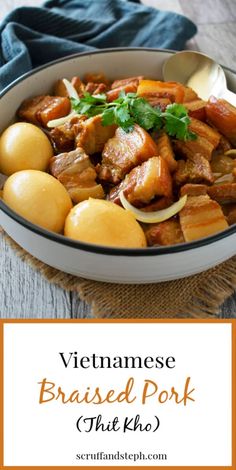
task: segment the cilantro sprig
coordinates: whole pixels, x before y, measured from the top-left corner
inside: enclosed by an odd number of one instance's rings
[[[117,99],[112,102],[107,102],[107,98],[105,94],[90,95],[87,91],[80,99],[71,98],[72,106],[73,110],[79,114],[83,114],[90,118],[101,113],[102,117],[102,125],[105,126],[115,124],[122,128],[126,132],[132,131],[134,124],[138,124],[147,131],[164,129],[167,134],[180,140],[195,140],[197,136],[189,130],[190,119],[186,108],[181,104],[174,103],[167,106],[164,112],[161,108],[151,106],[147,100],[139,96],[135,93],[126,93],[122,91]]]

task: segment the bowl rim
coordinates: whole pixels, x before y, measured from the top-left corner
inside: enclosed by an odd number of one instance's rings
[[[13,220],[32,232],[44,237],[52,241],[60,244],[87,252],[105,255],[140,257],[159,255],[163,255],[177,253],[199,248],[209,245],[236,233],[236,224],[231,226],[224,230],[213,235],[195,241],[176,244],[177,245],[140,248],[126,248],[112,247],[83,242],[69,238],[60,234],[52,232],[34,224],[21,216],[15,212],[0,199],[0,210]],[[164,53],[174,53],[179,52],[170,49],[166,49],[139,47],[119,47],[115,48],[108,48],[77,53],[72,54],[49,62],[26,73],[17,78],[0,92],[0,99],[18,84],[33,75],[43,70],[62,62],[70,61],[74,58],[92,55],[121,52],[142,51]],[[225,69],[236,75],[236,70],[225,66],[221,66]]]

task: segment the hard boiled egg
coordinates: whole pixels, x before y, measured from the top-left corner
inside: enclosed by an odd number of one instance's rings
[[[114,247],[140,248],[146,246],[146,241],[144,232],[132,213],[109,201],[90,198],[87,200],[79,203],[70,211],[66,219],[64,234],[68,237],[85,242]]]
[[[8,176],[18,171],[22,170],[31,169],[44,171],[47,169],[50,158],[53,156],[53,149],[49,140],[42,130],[33,124],[22,122],[18,122],[7,128],[0,137],[0,171],[4,174]]]
[[[3,200],[8,206],[20,215],[33,223],[38,225],[46,229],[59,233],[63,231],[64,223],[67,215],[72,207],[72,203],[68,193],[63,185],[59,181],[49,174],[35,170],[25,170],[12,174],[7,180],[3,189]]]

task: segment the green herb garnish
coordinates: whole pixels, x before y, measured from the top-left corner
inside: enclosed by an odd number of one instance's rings
[[[83,114],[90,118],[101,113],[102,117],[102,124],[105,126],[116,124],[127,132],[132,131],[134,124],[136,123],[146,130],[157,130],[164,129],[167,134],[180,140],[194,140],[198,137],[188,129],[190,122],[187,109],[181,104],[174,103],[167,106],[164,112],[158,107],[152,107],[147,100],[139,96],[135,93],[126,93],[122,91],[117,99],[109,103],[105,94],[92,95],[87,92],[80,99],[71,98],[72,108],[79,114]]]

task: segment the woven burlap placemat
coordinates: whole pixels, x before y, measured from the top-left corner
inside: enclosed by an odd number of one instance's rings
[[[225,262],[205,272],[182,279],[155,284],[135,285],[105,283],[83,279],[60,271],[47,265],[36,259],[19,246],[7,235],[2,230],[1,234],[21,259],[39,271],[50,283],[54,283],[67,290],[77,292],[81,299],[90,304],[92,313],[95,317],[106,318],[168,318],[179,317],[206,318],[210,315],[217,316],[220,312],[220,305],[232,294],[236,287],[236,256]]]

